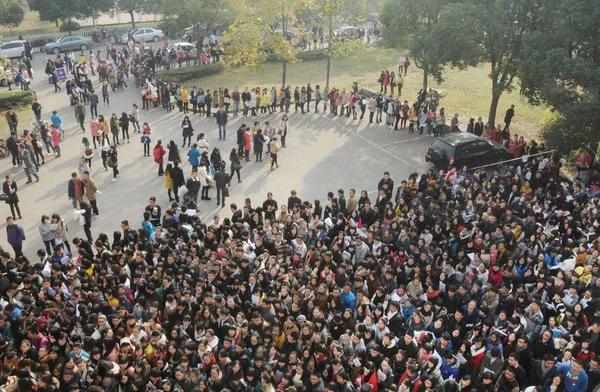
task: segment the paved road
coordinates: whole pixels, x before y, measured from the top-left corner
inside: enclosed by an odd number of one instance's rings
[[[395,133],[384,126],[370,126],[366,121],[360,122],[320,113],[300,115],[291,113],[290,118],[290,131],[287,141],[288,146],[279,154],[280,168],[270,172],[267,159],[260,163],[246,162],[241,172],[243,181],[240,185],[233,181],[227,204],[234,202],[241,206],[245,197],[250,197],[255,205],[262,204],[268,191],[273,192],[276,200],[286,201],[291,189],[296,189],[301,199],[324,200],[328,191],[335,191],[339,188],[374,191],[383,172],[388,170],[395,181],[407,178],[411,172],[424,172],[427,168],[423,156],[430,141],[425,136],[409,135],[404,131]],[[82,135],[90,137],[89,131],[83,133],[77,126],[66,92],[56,93],[43,74],[42,55],[36,54],[33,62],[37,77],[32,84],[43,107],[43,117],[48,119],[52,110],[57,110],[62,117],[67,137],[61,145],[62,158],[47,157],[46,164],[40,168],[41,182],[25,185],[26,178],[22,169],[13,169],[9,158],[0,161],[2,177],[9,173],[17,180],[23,219],[16,221],[25,229],[27,239],[24,245],[24,252],[32,261],[36,259],[35,252],[43,246],[37,227],[42,214],[60,213],[68,223],[70,237],[84,236],[82,227],[72,220],[72,208],[67,196],[67,183],[78,162]],[[91,230],[94,237],[104,231],[112,240],[112,232],[120,229],[120,221],[127,218],[135,229],[140,227],[144,208],[150,196],[156,196],[164,211],[169,203],[163,177],[157,177],[157,167],[152,158],[144,157],[139,135],[131,138],[131,143],[119,147],[119,163],[120,177],[113,184],[111,171],[103,171],[99,150],[92,161],[92,176],[102,194],[98,198],[100,217],[93,221]],[[141,121],[150,123],[153,143],[160,138],[165,144],[172,139],[181,144],[181,122],[183,115],[178,112],[167,113],[160,108],[141,112]],[[196,135],[203,131],[208,137],[210,148],[218,147],[226,158],[235,146],[235,132],[241,123],[250,124],[254,119],[240,117],[229,120],[227,141],[218,141],[218,131],[214,120],[191,116]],[[137,102],[141,106],[138,92],[132,85],[124,91],[111,94],[111,108],[100,106],[98,112],[107,116],[129,110],[132,103]],[[211,219],[216,213],[222,217],[231,216],[229,209],[218,209],[212,190],[213,200],[199,203],[199,215],[204,219]],[[0,246],[12,251],[6,240],[4,217],[10,215],[9,206],[4,205],[0,226]],[[273,125],[279,121],[280,113],[256,118],[262,122],[268,119]],[[184,160],[183,168],[187,179],[192,167]],[[19,124],[20,134],[27,124]],[[212,89],[219,86],[200,86]]]

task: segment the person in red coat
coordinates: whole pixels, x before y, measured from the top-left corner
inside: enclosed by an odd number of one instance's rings
[[[248,161],[249,161],[249,155],[252,145],[252,138],[249,132],[249,129],[246,129],[246,131],[244,134],[244,139],[245,143],[244,148],[244,152],[245,160]]]
[[[162,141],[158,140],[156,145],[153,150],[153,154],[154,160],[159,166],[158,172],[158,176],[163,176],[164,174],[163,164],[164,162],[164,158],[163,158],[166,153],[165,149],[162,145]]]
[[[490,136],[490,140],[500,143],[502,142],[502,131],[500,127],[500,125],[497,125],[495,129],[492,132]]]

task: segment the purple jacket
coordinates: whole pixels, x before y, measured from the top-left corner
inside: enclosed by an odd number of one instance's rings
[[[12,246],[17,246],[17,247],[21,246],[23,242],[25,239],[25,234],[21,226],[20,226],[16,224],[11,225],[13,226],[8,226],[6,227],[7,235],[7,239],[8,243]]]

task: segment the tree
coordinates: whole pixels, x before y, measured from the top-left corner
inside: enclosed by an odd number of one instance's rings
[[[74,19],[81,19],[91,17],[100,12],[105,12],[110,10],[114,5],[114,0],[27,0],[31,10],[39,12],[40,20],[56,22],[60,20],[66,20],[70,21]]]
[[[435,30],[434,37],[447,43],[447,47],[451,47],[455,57],[448,56],[447,60],[454,65],[460,61],[464,65],[471,64],[475,62],[490,63],[491,69],[490,74],[492,93],[488,119],[490,125],[494,126],[500,97],[503,93],[514,89],[514,81],[518,74],[518,65],[522,52],[522,44],[524,36],[531,32],[536,20],[540,7],[535,0],[466,0],[445,7]]]
[[[232,0],[163,0],[160,11],[163,16],[163,24],[167,27],[168,31],[175,32],[182,32],[185,28],[196,24],[208,36],[210,31],[216,27],[220,27],[222,31],[229,27],[235,18],[235,12],[237,3],[234,4]]]
[[[521,79],[521,93],[529,98],[530,102],[537,104],[545,103],[555,112],[554,116],[542,126],[542,135],[549,146],[556,148],[563,154],[590,144],[595,149],[600,138],[600,100],[598,96],[600,89],[600,42],[598,38],[598,19],[600,15],[600,0],[572,0],[568,2],[556,0],[546,0],[540,10],[534,28],[523,40],[522,56],[518,65]]]
[[[440,14],[445,5],[450,3],[446,0],[384,0],[382,8],[381,17],[383,40],[386,47],[398,49],[408,49],[408,53],[415,66],[423,71],[423,89],[427,89],[429,76],[433,77],[440,83],[443,79],[444,65],[448,62],[446,55],[447,51],[444,44],[445,40],[435,34],[435,28],[440,19]]]
[[[333,31],[338,27],[345,23],[353,23],[362,21],[366,16],[366,2],[363,0],[315,0],[311,8],[311,15],[313,19],[322,30],[327,29],[328,33],[327,38],[327,45],[325,49],[327,60],[326,87],[329,88],[329,84],[331,71],[331,65],[332,59],[338,58],[346,55],[360,48],[361,44],[360,40],[339,41],[334,41],[334,36]]]
[[[257,0],[250,4],[244,3],[239,7],[235,21],[230,27],[229,31],[224,34],[224,40],[230,43],[228,47],[228,57],[225,62],[225,66],[238,65],[250,68],[257,68],[265,62],[270,53],[282,62],[282,85],[286,85],[287,69],[287,64],[297,61],[295,48],[287,38],[291,22],[295,20],[295,12],[307,4],[307,0],[299,0],[291,3],[286,0]]]
[[[20,4],[15,0],[2,0],[0,3],[0,25],[7,26],[12,34],[12,29],[19,26],[23,20],[24,16],[24,11]]]
[[[151,13],[155,12],[155,4],[160,4],[160,0],[116,0],[116,7],[118,11],[124,12],[129,14],[131,18],[132,28],[136,29],[134,12],[143,13]]]

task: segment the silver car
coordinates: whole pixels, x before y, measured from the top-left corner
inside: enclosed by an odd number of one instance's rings
[[[60,38],[56,41],[45,45],[44,48],[47,53],[51,53],[58,54],[58,53],[70,50],[79,50],[83,51],[88,49],[88,48],[92,47],[92,40],[90,37],[72,36],[67,36]]]
[[[150,41],[157,42],[164,38],[164,34],[162,30],[146,27],[138,28],[131,31],[127,34],[123,34],[120,38],[120,42],[124,43],[128,42],[130,36],[135,42],[139,42],[143,39],[148,42]]]
[[[18,41],[13,41],[5,43],[0,47],[0,57],[17,58],[25,56],[25,45],[26,41],[22,40],[16,40]]]

